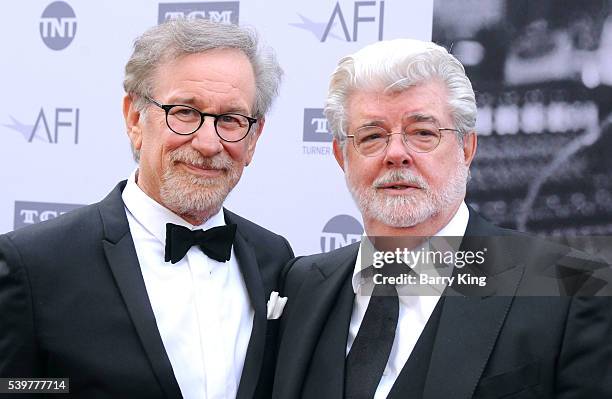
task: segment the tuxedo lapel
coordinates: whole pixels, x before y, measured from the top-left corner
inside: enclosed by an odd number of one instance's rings
[[[283,336],[291,338],[282,340],[280,345],[274,397],[279,399],[304,397],[329,398],[342,398],[346,342],[354,295],[346,287],[355,264],[359,243],[344,248],[319,264],[313,263],[304,277],[304,281],[297,293],[288,299],[293,302],[292,308],[285,322],[286,326]],[[337,313],[346,312],[337,320],[328,320],[338,300]],[[332,374],[327,374],[317,370],[320,366]]]
[[[264,287],[253,247],[248,242],[242,234],[238,225],[234,243],[234,252],[236,255],[239,267],[246,285],[250,301],[254,309],[254,317],[251,335],[247,349],[244,365],[237,394],[237,399],[249,399],[253,397],[260,376],[265,345],[267,316],[266,307],[266,300]],[[225,214],[226,223],[233,223],[230,216],[227,211]]]
[[[445,300],[433,351],[431,357],[430,365],[423,395],[423,399],[446,398],[470,398],[484,369],[502,326],[513,299],[511,296],[496,296],[485,298],[478,297],[448,296]],[[511,278],[519,281],[521,274],[521,268],[511,270]],[[456,362],[462,363],[460,368],[455,367]]]
[[[524,272],[524,265],[513,263],[495,250],[487,254],[485,264],[478,269],[485,270],[486,277],[494,282],[493,287],[483,291],[494,294],[489,296],[465,296],[451,287],[447,287],[438,329],[423,394],[423,399],[445,398],[471,398],[492,351]],[[470,218],[462,246],[463,250],[480,248],[479,245],[486,245],[486,239],[479,239],[485,236],[502,236],[508,233],[486,222],[470,209]],[[461,362],[461,367],[455,367],[456,362]]]
[[[129,229],[121,194],[126,182],[122,182],[98,205],[104,229],[104,237],[102,243],[107,260],[127,309],[155,375],[163,391],[168,398],[181,398],[181,392],[174,375],[172,367],[160,336],[141,272],[135,248]]]
[[[326,321],[313,354],[308,374],[303,387],[303,398],[333,398],[342,399],[344,394],[346,348],[353,305],[355,296],[350,278],[345,278],[344,282]]]

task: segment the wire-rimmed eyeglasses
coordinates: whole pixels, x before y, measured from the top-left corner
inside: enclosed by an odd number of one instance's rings
[[[396,133],[392,133],[379,126],[364,126],[356,129],[354,133],[345,137],[353,138],[353,146],[361,155],[370,157],[380,155],[386,150],[391,136],[397,134],[401,135],[403,142],[412,150],[419,153],[425,153],[433,151],[439,145],[443,131],[453,131],[458,132],[458,129],[448,128],[439,128],[432,126],[422,126],[409,126],[401,132]]]

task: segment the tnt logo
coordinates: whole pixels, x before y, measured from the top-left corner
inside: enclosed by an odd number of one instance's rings
[[[42,13],[40,21],[40,31],[41,37],[46,46],[53,50],[62,50],[69,46],[73,40],[76,33],[77,25],[76,15],[71,7],[66,3],[59,0],[48,5]]]
[[[332,142],[332,135],[328,128],[328,122],[323,113],[323,109],[319,108],[304,108],[303,139],[304,142]]]
[[[328,221],[324,227],[321,236],[321,250],[324,252],[328,252],[356,242],[360,241],[362,235],[364,230],[359,221],[353,217],[348,215],[337,215]]]
[[[37,223],[55,218],[63,214],[83,206],[83,205],[72,204],[52,203],[37,202],[15,201],[14,224],[14,229]]]
[[[158,23],[160,24],[166,21],[179,18],[192,19],[207,19],[213,22],[229,24],[238,24],[239,20],[239,1],[231,1],[229,2],[200,2],[178,3],[159,3]]]
[[[55,108],[47,112],[41,107],[32,125],[22,123],[15,118],[11,116],[12,124],[3,125],[20,133],[28,142],[39,141],[57,144],[60,142],[60,136],[62,136],[64,141],[68,138],[73,140],[74,144],[78,144],[79,138],[79,126],[80,112],[79,108]]]
[[[361,37],[371,40],[375,37],[379,40],[383,40],[384,14],[384,1],[374,1],[356,1],[352,3],[353,7],[347,6],[341,7],[340,2],[336,3],[329,17],[326,22],[314,21],[299,14],[298,15],[302,21],[301,23],[291,23],[290,25],[298,28],[307,30],[314,34],[320,42],[324,42],[330,37],[340,40],[344,40],[348,42],[356,42]],[[360,36],[360,29],[367,29],[367,37]]]

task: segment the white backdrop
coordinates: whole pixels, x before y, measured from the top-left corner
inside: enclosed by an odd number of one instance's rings
[[[433,1],[380,0],[358,1],[353,0],[285,1],[246,0],[225,2],[117,1],[94,2],[82,0],[51,1],[29,0],[2,3],[4,19],[0,29],[3,50],[0,60],[0,175],[2,190],[0,197],[0,233],[53,217],[78,205],[97,202],[134,169],[121,113],[123,69],[130,54],[133,40],[146,29],[169,16],[203,17],[238,21],[242,25],[255,26],[264,41],[274,49],[285,72],[280,96],[269,115],[253,161],[226,203],[227,208],[288,238],[298,255],[328,250],[354,239],[361,233],[361,219],[345,186],[344,178],[331,153],[330,137],[321,113],[329,78],[339,58],[379,39],[406,37],[430,40],[431,33]]]

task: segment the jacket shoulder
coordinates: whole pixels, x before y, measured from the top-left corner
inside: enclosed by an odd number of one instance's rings
[[[283,274],[287,280],[301,281],[304,275],[312,269],[316,265],[323,274],[328,275],[332,273],[341,265],[348,263],[354,264],[358,253],[360,242],[358,242],[326,253],[322,253],[299,257],[290,262],[284,269]]]
[[[290,245],[284,237],[269,230],[251,221],[224,208],[224,214],[227,223],[235,223],[238,227],[238,231],[243,235],[245,239],[261,249],[270,246],[276,247],[277,246],[287,247],[293,255]]]
[[[68,240],[77,240],[81,237],[89,235],[94,231],[101,229],[101,219],[98,207],[98,203],[79,208],[50,220],[23,227],[5,234],[4,237],[11,241],[15,245],[19,247],[32,248],[30,247],[42,248],[51,243]]]
[[[53,219],[18,229],[1,236],[19,246],[24,245],[29,248],[42,248],[51,243],[63,242],[65,246],[74,242],[78,242],[82,239],[94,235],[101,236],[104,229],[103,213],[112,219],[120,219],[122,225],[128,226],[121,194],[127,181],[121,181],[115,187],[104,199],[99,202],[81,207]]]
[[[121,196],[125,181],[121,181],[101,202],[79,208],[53,219],[19,229],[0,236],[0,253],[14,260],[19,259],[27,264],[51,265],[62,260],[91,259],[97,256],[102,256],[102,239],[111,236],[124,234],[128,229],[128,224],[124,206]]]

